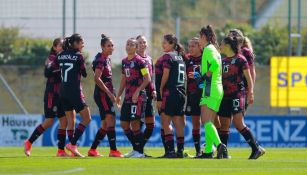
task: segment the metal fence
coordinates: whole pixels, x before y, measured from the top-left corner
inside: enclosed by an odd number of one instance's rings
[[[89,1],[83,0],[0,0],[0,22],[2,27],[19,27],[23,36],[38,37],[52,39],[59,36],[66,36],[74,32],[81,33],[85,39],[85,50],[89,53],[91,59],[100,49],[100,34],[105,33],[114,39],[115,51],[113,55],[115,87],[118,87],[118,79],[120,72],[117,65],[126,53],[124,47],[126,39],[142,34],[148,37],[150,44],[150,53],[155,60],[162,54],[161,41],[163,34],[174,33],[184,41],[189,36],[196,35],[200,27],[205,24],[212,24],[217,28],[224,26],[229,21],[240,24],[249,24],[256,28],[269,24],[275,27],[286,28],[289,20],[288,11],[288,0],[188,0],[93,0]],[[23,66],[1,66],[0,71],[29,113],[43,113],[43,94],[45,81],[42,73],[43,65],[37,65],[33,67]],[[257,65],[257,82],[255,90],[256,102],[249,110],[249,114],[287,114],[289,109],[273,108],[269,107],[270,81],[269,76],[270,70],[268,65]],[[0,113],[17,113],[21,112],[1,81],[0,86],[1,93],[0,98]],[[99,113],[92,98],[94,85],[92,74],[83,82],[86,96],[93,113]],[[291,12],[292,27],[297,28],[299,0],[292,0]],[[300,19],[302,28],[307,28],[307,11],[302,9]],[[307,6],[307,1],[303,0],[299,6],[303,7]],[[307,115],[307,111],[303,109],[299,113]],[[47,55],[42,55],[43,59]]]

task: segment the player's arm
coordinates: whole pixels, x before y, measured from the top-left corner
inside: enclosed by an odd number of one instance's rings
[[[248,97],[247,95],[248,104],[252,104],[254,101],[253,86],[253,82],[249,69],[244,69],[243,72],[245,77],[247,81],[248,89],[248,95],[247,93]]]
[[[142,84],[138,87],[133,95],[132,99],[135,104],[137,102],[140,91],[144,90],[147,86],[151,80],[149,73],[149,71],[147,67],[143,67],[145,68],[141,68],[141,73],[144,78]]]
[[[104,83],[101,79],[102,71],[102,69],[96,68],[94,74],[94,80],[97,86],[108,95],[113,102],[115,101],[115,98],[112,92],[106,87]]]
[[[124,74],[121,74],[121,78],[120,85],[117,96],[116,97],[116,103],[118,107],[119,109],[121,105],[120,106],[121,96],[126,86],[126,78]]]
[[[81,54],[80,63],[80,70],[81,74],[84,78],[87,77],[86,67],[84,58]]]
[[[163,96],[163,89],[164,89],[167,82],[169,78],[170,70],[169,68],[163,68],[163,73],[161,81],[160,89],[160,93],[161,99]]]
[[[61,71],[60,70],[59,65],[57,61],[57,59],[56,59],[53,61],[51,61],[48,57],[45,62],[44,76],[47,78],[50,78],[48,77],[52,76],[53,73]]]

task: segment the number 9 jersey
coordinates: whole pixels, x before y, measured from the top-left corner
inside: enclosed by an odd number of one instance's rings
[[[163,112],[167,115],[172,116],[183,116],[184,114],[185,96],[186,98],[185,91],[185,73],[186,69],[185,67],[185,63],[181,55],[180,54],[179,56],[177,52],[169,52],[171,53],[167,53],[162,57],[166,58],[163,61],[163,69],[169,69],[169,77],[167,81],[166,85],[163,90],[162,97],[162,101],[161,112]]]
[[[85,62],[83,57],[81,53],[77,51],[73,50],[68,50],[62,52],[58,55],[56,60],[52,63],[52,67],[59,67],[61,72],[61,79],[62,79],[60,87],[60,96],[63,107],[65,111],[77,110],[76,111],[77,113],[81,111],[86,106],[80,80],[81,80],[81,76],[86,77],[87,75],[85,67]]]

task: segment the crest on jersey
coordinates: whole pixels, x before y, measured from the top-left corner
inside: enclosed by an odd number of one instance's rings
[[[53,112],[56,112],[57,110],[57,106],[54,106],[53,108]]]
[[[232,59],[231,64],[235,64],[236,60],[237,59]]]
[[[191,112],[191,106],[187,106],[187,112]]]
[[[135,66],[135,64],[133,60],[130,64],[130,68],[134,68]]]

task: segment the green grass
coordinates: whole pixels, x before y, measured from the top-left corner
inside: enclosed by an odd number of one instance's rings
[[[31,157],[25,157],[22,148],[13,147],[7,148],[2,147],[0,150],[0,175],[9,174],[42,174],[46,175],[51,174],[80,174],[84,175],[89,174],[157,174],[177,175],[182,174],[236,174],[234,175],[243,174],[275,174],[282,175],[284,174],[307,175],[307,149],[303,148],[297,149],[293,148],[279,149],[274,148],[268,149],[266,154],[258,160],[247,160],[250,150],[246,148],[230,148],[229,152],[233,158],[229,160],[210,160],[180,159],[142,159],[110,158],[106,157],[96,158],[59,158],[55,157],[56,148],[46,147],[33,147]],[[151,155],[158,156],[162,154],[162,148],[147,148],[146,152]],[[99,148],[102,154],[107,154],[107,148]],[[86,153],[88,148],[81,148],[81,153]],[[119,149],[124,153],[131,149],[125,148]],[[194,154],[194,148],[187,148],[191,154]]]

